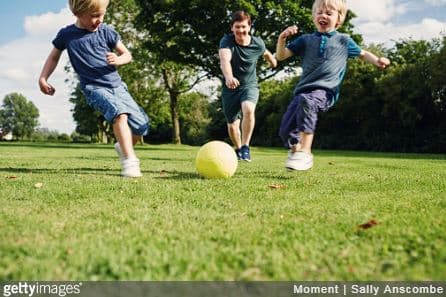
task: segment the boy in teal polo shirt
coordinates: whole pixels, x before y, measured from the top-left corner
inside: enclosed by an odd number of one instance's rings
[[[378,57],[371,53],[362,49],[346,34],[337,33],[336,29],[344,22],[347,11],[345,0],[315,0],[312,9],[313,21],[316,27],[317,31],[311,34],[304,34],[295,39],[285,46],[286,38],[298,33],[297,26],[288,27],[279,36],[276,49],[276,57],[280,61],[297,54],[303,58],[302,66],[303,70],[301,77],[294,91],[294,97],[282,119],[279,133],[285,144],[290,150],[285,164],[286,168],[293,170],[307,170],[313,167],[313,157],[311,150],[317,119],[318,113],[327,111],[337,101],[339,94],[339,89],[345,73],[348,58],[359,57],[363,60],[373,64],[380,68],[384,68],[391,63],[386,57]]]
[[[262,55],[272,68],[277,67],[277,62],[273,55],[267,50],[263,41],[260,37],[252,36],[249,34],[251,27],[251,18],[245,11],[237,11],[232,15],[231,28],[232,34],[225,35],[221,40],[219,50],[220,64],[224,78],[222,90],[222,99],[223,111],[227,121],[228,133],[234,145],[238,160],[251,161],[249,145],[255,123],[255,109],[259,96],[259,90],[256,73],[256,65],[259,57]],[[241,131],[240,130],[240,118],[242,118]]]

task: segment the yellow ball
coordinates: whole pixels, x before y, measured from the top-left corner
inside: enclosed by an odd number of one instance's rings
[[[238,162],[237,157],[234,150],[231,146],[224,142],[220,141],[211,141],[202,146],[199,150],[196,157],[196,168],[199,174],[204,177],[212,179],[219,178],[230,178],[235,172],[237,168]]]

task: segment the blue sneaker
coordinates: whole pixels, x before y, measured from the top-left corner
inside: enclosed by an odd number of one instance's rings
[[[239,149],[235,149],[235,151],[238,161],[240,161],[242,159],[241,150]]]
[[[249,162],[251,162],[250,150],[249,146],[245,145],[243,145],[240,150],[241,156],[241,160]]]

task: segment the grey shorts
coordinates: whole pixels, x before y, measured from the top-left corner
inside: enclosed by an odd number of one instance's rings
[[[299,93],[294,96],[282,118],[279,134],[283,141],[285,146],[288,147],[290,143],[295,143],[299,142],[300,132],[303,132],[313,134],[316,129],[316,125],[318,117],[318,113],[327,111],[331,106],[333,95],[325,90],[318,89],[304,93]]]
[[[81,88],[86,97],[87,103],[93,108],[101,113],[108,122],[113,123],[116,117],[121,114],[128,114],[128,123],[131,130],[134,135],[147,135],[149,130],[149,118],[143,109],[137,104],[129,93],[125,84],[124,83],[117,87],[112,88],[94,85],[86,85]]]
[[[230,89],[223,85],[222,92],[222,105],[224,114],[227,122],[232,123],[237,120],[241,118],[241,106],[242,102],[247,101],[257,104],[259,97],[259,88],[256,86],[243,87],[239,87],[235,89]]]

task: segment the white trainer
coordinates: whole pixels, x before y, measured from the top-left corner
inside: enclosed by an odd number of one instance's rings
[[[127,159],[121,160],[121,164],[122,168],[121,175],[124,177],[128,177],[132,178],[137,177],[141,177],[142,175],[141,171],[140,170],[140,163],[139,159],[135,158],[130,158],[132,159]]]
[[[122,162],[124,159],[124,157],[119,143],[118,142],[114,144],[114,148],[119,157],[120,161]]]
[[[292,170],[304,171],[309,169],[313,167],[313,155],[302,151],[298,151],[293,153],[289,152],[285,165],[286,168]]]

